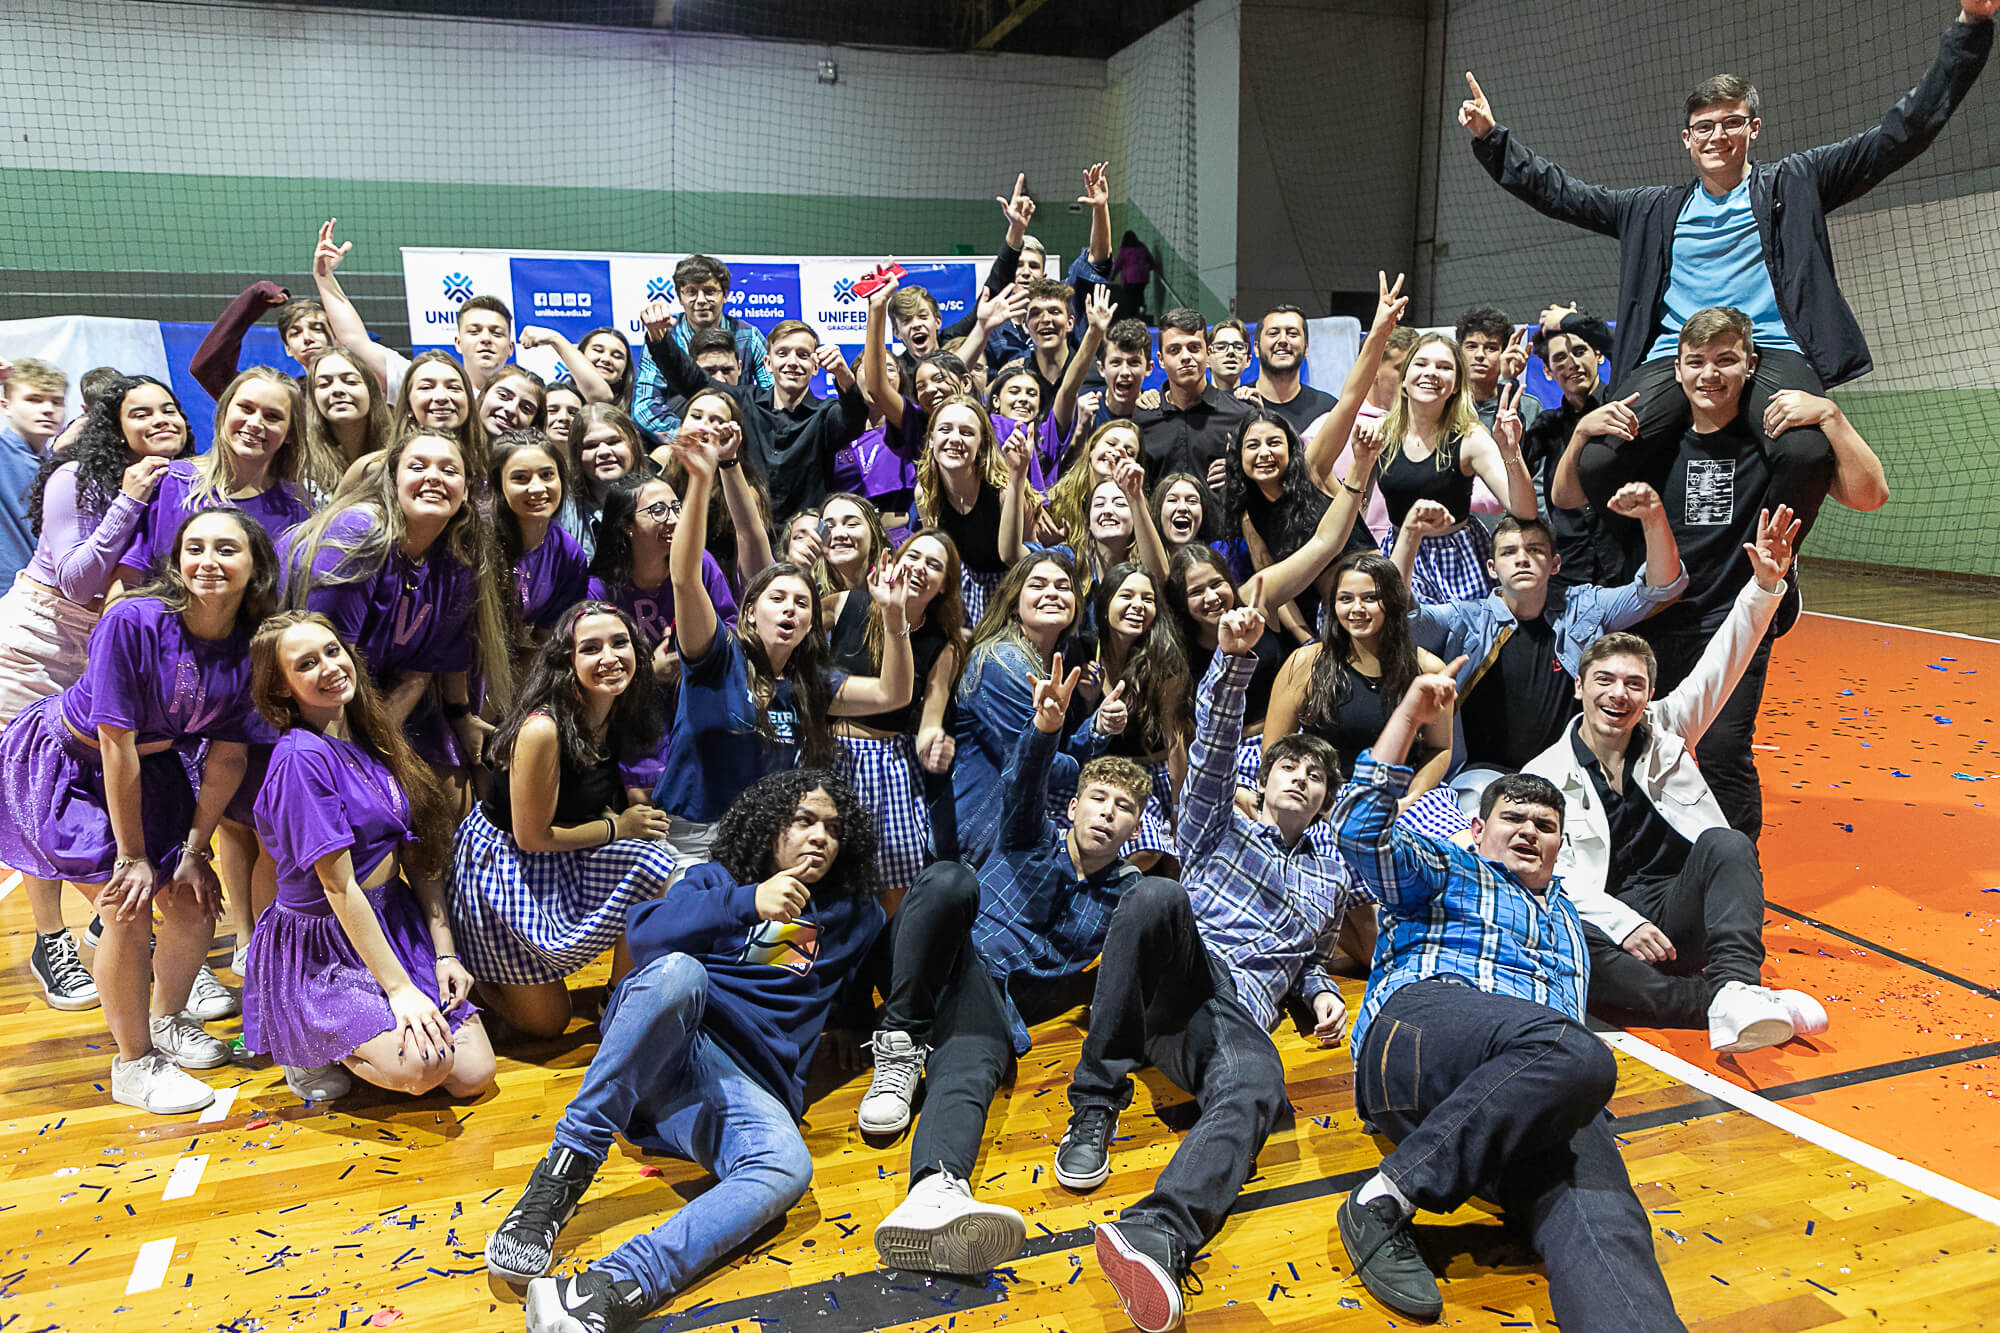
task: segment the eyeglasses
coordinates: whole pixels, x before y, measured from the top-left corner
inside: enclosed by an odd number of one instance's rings
[[[1247,355],[1248,349],[1247,344],[1238,342],[1223,342],[1219,341],[1211,345],[1212,353],[1239,356]]]
[[[655,522],[663,522],[669,518],[678,518],[684,509],[680,502],[659,501],[638,511]]]
[[[1688,132],[1696,141],[1705,141],[1720,133],[1734,135],[1743,131],[1751,122],[1752,118],[1744,115],[1733,115],[1720,120],[1707,120],[1692,122],[1687,127]]]

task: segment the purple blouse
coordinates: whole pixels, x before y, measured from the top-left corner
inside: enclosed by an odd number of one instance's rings
[[[325,736],[308,727],[294,727],[278,739],[253,813],[257,835],[276,861],[280,900],[290,907],[329,910],[314,866],[322,856],[349,850],[357,882],[413,837],[408,799],[388,769],[358,744]]]
[[[578,601],[585,599],[589,583],[588,560],[575,537],[552,522],[540,546],[523,554],[515,568],[515,584],[525,624],[542,631],[552,630],[560,616]]]
[[[189,634],[180,616],[153,597],[120,600],[106,611],[92,633],[84,674],[60,696],[63,718],[82,735],[94,738],[100,724],[130,730],[139,746],[166,741],[190,749],[199,741],[270,742],[276,733],[256,714],[251,702],[248,636],[242,633],[213,641]]]
[[[651,590],[640,589],[625,581],[610,587],[602,579],[594,577],[589,580],[588,595],[591,599],[609,602],[632,616],[650,648],[671,637],[674,625],[674,594],[670,578]],[[736,620],[738,608],[724,573],[712,554],[704,551],[702,565],[703,583],[714,606],[718,622],[731,625]]]
[[[448,673],[470,670],[475,654],[473,621],[476,596],[473,573],[451,556],[440,541],[421,562],[413,562],[394,548],[376,573],[353,582],[329,583],[323,580],[346,560],[345,546],[354,542],[378,519],[370,508],[346,510],[330,524],[312,563],[312,580],[304,601],[307,608],[327,616],[346,643],[360,653],[377,685],[387,688],[399,672]],[[300,554],[295,547],[287,555],[287,575]]]
[[[158,570],[162,559],[171,555],[171,543],[182,522],[199,509],[229,506],[241,509],[261,525],[274,543],[280,542],[291,529],[311,517],[312,509],[290,483],[277,482],[258,495],[237,499],[211,497],[198,506],[190,499],[199,482],[198,462],[191,459],[173,461],[160,480],[120,564],[152,573]]]
[[[1037,422],[1026,422],[1000,413],[988,413],[997,444],[1006,442],[1017,429],[1029,429],[1032,446],[1029,468],[1029,485],[1039,491],[1048,489],[1058,479],[1064,457],[1077,429],[1075,420],[1068,435],[1059,431],[1052,416]],[[924,450],[928,424],[928,411],[909,398],[905,398],[902,427],[884,426],[884,439],[891,455],[911,460],[914,479],[914,462]]]
[[[916,465],[888,446],[886,425],[869,431],[834,456],[833,489],[868,496],[871,500],[892,499],[906,505],[916,485]]]
[[[69,462],[52,472],[44,493],[43,522],[35,551],[25,572],[32,580],[55,589],[72,602],[86,605],[105,594],[113,580],[116,569],[133,540],[146,507],[144,503],[118,491],[101,517],[80,513],[78,502],[77,464]]]

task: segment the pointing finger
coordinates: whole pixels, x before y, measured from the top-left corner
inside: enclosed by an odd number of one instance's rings
[[[1466,71],[1465,78],[1474,100],[1482,103],[1486,100],[1480,85],[1471,71]]]

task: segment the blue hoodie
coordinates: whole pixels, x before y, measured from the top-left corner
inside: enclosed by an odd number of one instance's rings
[[[662,897],[637,904],[628,912],[627,943],[637,967],[674,952],[699,960],[709,975],[709,994],[702,1028],[747,1072],[799,1117],[805,1106],[805,1077],[833,999],[868,953],[887,918],[873,897],[809,901],[803,915],[784,925],[760,919],[755,904],[756,884],[739,885],[722,865],[711,862],[696,866]],[[607,1026],[622,995],[622,986],[613,996],[602,1022]]]

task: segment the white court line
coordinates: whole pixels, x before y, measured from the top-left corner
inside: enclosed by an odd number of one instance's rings
[[[1649,1042],[1625,1032],[1600,1033],[1608,1045],[1715,1098],[1865,1168],[1949,1204],[1987,1222],[2000,1226],[2000,1200],[1827,1126],[1693,1064]]]
[[[196,1192],[209,1159],[209,1154],[196,1154],[182,1157],[175,1163],[162,1195],[162,1201],[170,1201],[192,1196]]]
[[[1956,638],[1985,643],[2000,643],[1999,639],[1959,632],[1920,627],[1863,618],[1814,611],[1803,613],[1821,618],[1896,630]]]
[[[216,1123],[226,1119],[230,1114],[239,1089],[238,1085],[214,1089],[214,1100],[200,1115],[198,1122],[204,1124]]]
[[[4,900],[13,891],[21,885],[22,879],[20,872],[14,871],[7,874],[4,879],[0,879],[0,900]]]
[[[155,1290],[161,1286],[174,1249],[176,1237],[171,1236],[147,1241],[140,1247],[125,1289],[126,1295]]]

